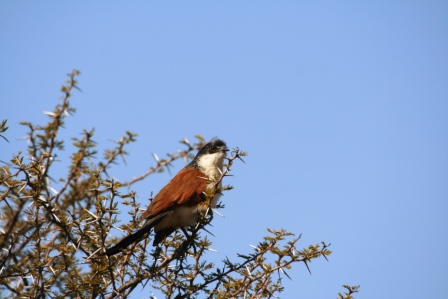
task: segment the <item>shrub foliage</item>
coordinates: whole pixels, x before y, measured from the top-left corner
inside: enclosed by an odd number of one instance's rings
[[[25,153],[19,152],[8,161],[2,156],[0,174],[0,298],[127,298],[137,286],[148,288],[148,298],[154,289],[168,298],[274,298],[283,290],[282,281],[293,264],[302,264],[308,268],[309,261],[323,257],[327,258],[331,252],[325,242],[300,249],[296,247],[300,238],[287,231],[268,229],[268,235],[247,253],[238,255],[238,261],[224,260],[218,265],[208,261],[205,255],[212,244],[205,232],[214,215],[209,210],[195,227],[189,227],[187,236],[180,232],[174,233],[157,247],[148,246],[150,238],[132,246],[120,254],[109,258],[103,254],[106,248],[117,241],[110,233],[113,228],[129,233],[139,226],[140,204],[136,201],[137,193],[128,191],[133,184],[167,168],[177,159],[191,159],[194,152],[204,145],[204,139],[198,135],[196,143],[190,143],[186,138],[181,141],[184,148],[162,159],[155,156],[156,163],[144,173],[125,183],[110,179],[108,175],[127,153],[126,146],[136,140],[136,134],[128,132],[110,149],[106,150],[102,158],[98,158],[93,130],[85,130],[80,138],[73,138],[72,142],[76,150],[72,153],[70,166],[65,176],[56,178],[53,174],[58,162],[58,153],[63,150],[65,141],[59,139],[59,132],[63,129],[67,117],[75,112],[69,101],[77,84],[79,72],[74,70],[62,89],[63,96],[52,112],[46,112],[49,121],[44,125],[37,125],[27,122],[21,124],[28,127],[28,147]],[[232,164],[247,154],[236,148],[228,160],[220,180],[230,172]],[[132,220],[128,223],[120,223],[120,212],[124,205],[131,210]],[[344,286],[348,292],[339,294],[339,298],[350,299],[359,287]],[[8,128],[6,120],[0,124],[1,142],[8,142],[5,135]],[[232,190],[231,185],[216,189],[206,196],[212,197],[214,193]]]

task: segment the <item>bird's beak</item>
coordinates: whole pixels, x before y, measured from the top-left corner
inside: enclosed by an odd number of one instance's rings
[[[220,151],[225,152],[229,151],[229,148],[226,146],[221,146],[220,149]]]

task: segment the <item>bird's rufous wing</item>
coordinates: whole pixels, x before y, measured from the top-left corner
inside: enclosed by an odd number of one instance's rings
[[[203,193],[208,182],[205,174],[203,174],[200,170],[184,168],[164,187],[159,192],[152,201],[147,209],[143,214],[141,220],[151,218],[160,213],[172,210],[179,205],[192,206],[205,200],[205,196]]]

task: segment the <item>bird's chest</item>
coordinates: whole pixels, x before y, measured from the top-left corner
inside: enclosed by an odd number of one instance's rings
[[[207,194],[214,193],[213,197],[210,201],[210,206],[212,207],[216,206],[216,205],[221,194],[216,188],[220,189],[222,185],[221,181],[220,180],[219,184],[216,184],[219,180],[221,176],[222,172],[222,164],[217,166],[219,167],[210,167],[205,169],[201,169],[201,170],[205,175],[208,179],[208,182],[205,188],[205,193]]]
[[[207,199],[206,201],[202,201],[192,205],[184,204],[186,205],[181,205],[172,210],[157,226],[157,230],[166,227],[186,227],[197,223],[200,214],[207,212],[207,210],[216,206],[221,195],[220,192],[216,192],[215,186],[216,182],[210,179],[210,183],[207,184],[203,193]],[[207,198],[210,194],[214,197],[211,198]],[[222,186],[220,182],[219,187]]]

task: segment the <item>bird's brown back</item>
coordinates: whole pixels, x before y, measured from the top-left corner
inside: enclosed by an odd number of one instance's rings
[[[206,198],[203,192],[208,184],[206,175],[197,169],[191,168],[184,168],[164,187],[159,192],[152,201],[147,209],[142,215],[141,220],[149,219],[160,213],[172,210],[181,205],[188,206],[194,206],[206,200]]]

